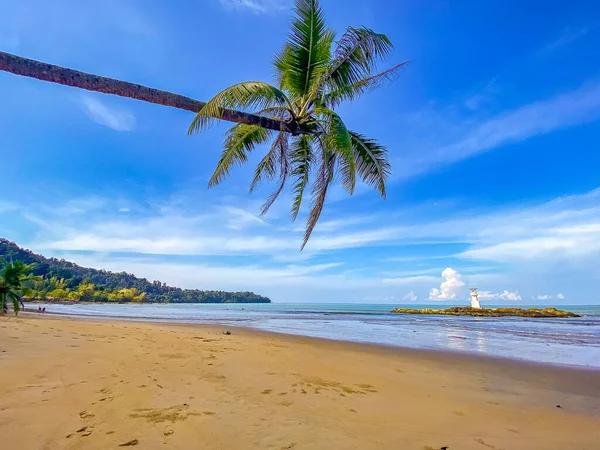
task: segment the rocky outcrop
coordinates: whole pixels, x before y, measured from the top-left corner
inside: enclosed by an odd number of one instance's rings
[[[481,309],[469,307],[452,307],[444,310],[432,309],[423,309],[397,308],[391,311],[394,313],[409,314],[427,314],[442,315],[465,316],[488,317],[496,317],[513,316],[538,318],[559,317],[582,317],[572,312],[550,308],[543,308],[545,309],[533,308],[526,309],[518,308],[481,308]]]

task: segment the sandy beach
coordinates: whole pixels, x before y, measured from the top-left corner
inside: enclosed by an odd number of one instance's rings
[[[3,449],[105,449],[109,448],[214,449],[442,449],[596,449],[600,440],[600,372],[596,372],[445,353],[388,348],[234,329],[226,336],[222,327],[173,325],[150,323],[30,316],[0,318],[0,428]]]

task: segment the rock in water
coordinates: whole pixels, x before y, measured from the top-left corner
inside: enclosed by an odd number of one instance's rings
[[[464,316],[493,317],[514,316],[540,318],[549,317],[581,317],[580,315],[567,311],[559,310],[555,308],[543,308],[545,309],[533,308],[526,309],[518,308],[487,308],[457,307],[452,307],[443,310],[431,309],[428,308],[424,309],[398,308],[392,310],[393,313],[410,314],[424,314],[445,315]]]

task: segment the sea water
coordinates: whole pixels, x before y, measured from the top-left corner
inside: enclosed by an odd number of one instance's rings
[[[43,305],[47,312],[71,315],[198,324],[216,324],[224,326],[240,326],[275,332],[340,340],[419,349],[429,349],[462,352],[563,365],[581,366],[600,369],[600,306],[579,306],[559,307],[581,314],[582,318],[524,318],[520,317],[486,318],[462,316],[408,315],[390,313],[394,305],[368,304],[299,304],[271,303],[271,304],[122,304]],[[410,305],[415,308],[428,307],[432,305]],[[30,305],[27,309],[37,309],[37,305]]]

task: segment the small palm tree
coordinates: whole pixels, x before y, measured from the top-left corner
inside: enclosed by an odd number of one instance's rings
[[[277,187],[264,204],[261,213],[265,214],[283,190],[288,180],[292,181],[293,201],[291,214],[294,221],[300,210],[306,189],[311,186],[312,202],[307,221],[303,244],[304,248],[321,214],[328,190],[338,172],[341,176],[342,185],[351,195],[354,191],[357,177],[375,188],[385,199],[386,191],[385,184],[390,172],[386,148],[375,141],[357,132],[349,130],[342,119],[335,111],[341,103],[355,99],[371,89],[378,87],[395,78],[406,63],[396,65],[380,73],[375,74],[378,62],[389,55],[392,45],[388,37],[366,28],[349,28],[334,45],[335,33],[327,28],[318,0],[296,0],[295,13],[288,39],[282,50],[274,59],[275,78],[278,87],[259,81],[242,82],[225,89],[208,102],[199,112],[190,126],[189,133],[201,132],[223,117],[223,112],[229,109],[250,109],[260,116],[265,116],[289,125],[278,132],[258,126],[238,123],[227,132],[222,155],[209,182],[210,188],[225,180],[233,166],[247,162],[248,154],[258,145],[272,140],[270,148],[257,166],[250,188],[251,193],[261,181],[279,178]],[[290,130],[312,130],[308,133],[289,133]]]
[[[23,282],[30,273],[34,266],[25,264],[21,261],[17,261],[13,263],[5,263],[0,271],[0,314],[6,314],[8,311],[7,299],[12,300],[13,306],[13,310],[17,316],[21,306],[23,306],[22,300],[23,288]]]

